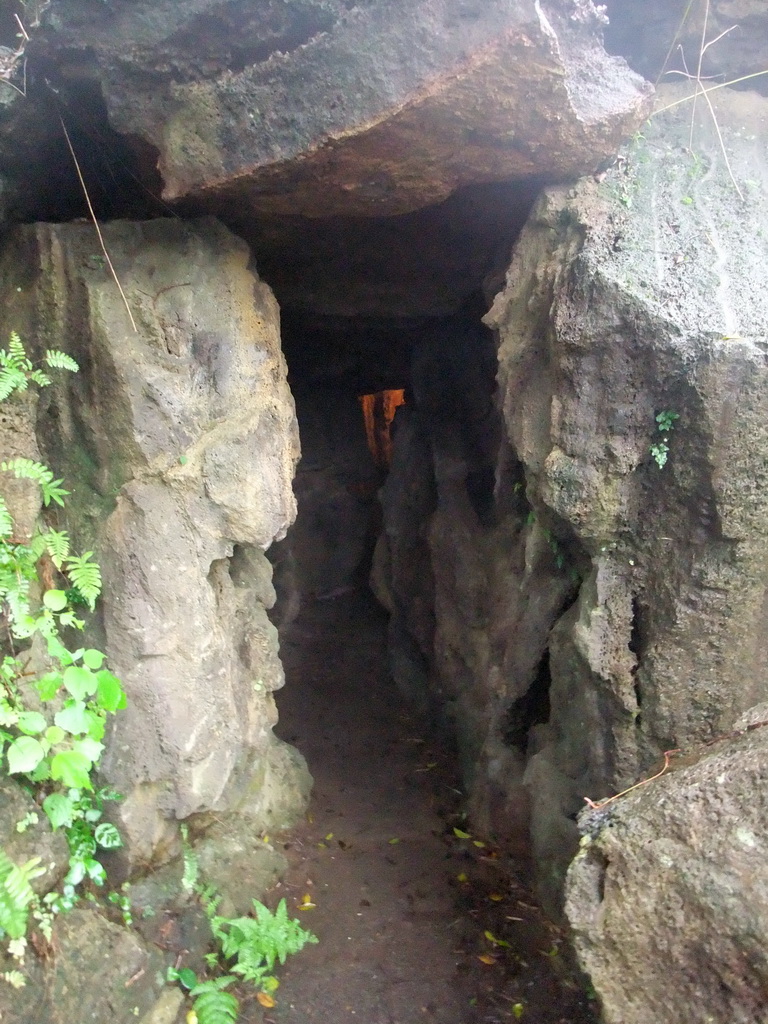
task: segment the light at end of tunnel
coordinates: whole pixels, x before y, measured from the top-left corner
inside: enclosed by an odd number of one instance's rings
[[[392,442],[390,430],[395,413],[398,407],[405,404],[404,389],[391,389],[361,396],[359,400],[363,411],[368,446],[375,462],[381,468],[388,468],[391,463],[392,453]]]

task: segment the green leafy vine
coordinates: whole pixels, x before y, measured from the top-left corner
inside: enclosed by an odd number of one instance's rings
[[[61,888],[38,898],[30,883],[42,873],[38,856],[19,866],[0,848],[0,937],[8,938],[8,951],[21,962],[31,915],[44,935],[49,938],[55,914],[71,908],[78,899],[77,888],[87,880],[101,887],[107,876],[99,854],[123,844],[117,828],[103,818],[105,801],[118,799],[116,792],[94,788],[93,776],[101,759],[107,716],[126,707],[126,697],[119,680],[105,667],[105,655],[95,648],[71,645],[64,640],[85,628],[78,609],[94,609],[102,584],[100,570],[90,551],[80,555],[72,553],[67,532],[41,528],[27,544],[13,540],[14,522],[5,500],[0,495],[0,620],[5,632],[0,653],[0,767],[31,790],[54,830],[63,829],[69,846],[69,868]],[[44,388],[52,382],[46,371],[33,365],[18,335],[13,332],[7,349],[0,350],[0,401],[10,400],[33,385]],[[43,504],[63,504],[67,492],[46,466],[31,459],[17,458],[0,462],[0,471],[39,484]],[[65,353],[48,349],[43,360],[48,368],[77,372],[77,363]],[[45,672],[35,668],[41,654],[31,644],[39,636],[48,658]],[[23,975],[14,970],[2,976],[18,988],[23,982]],[[41,588],[41,560],[47,560],[47,587]],[[23,831],[37,820],[34,812],[19,823]]]

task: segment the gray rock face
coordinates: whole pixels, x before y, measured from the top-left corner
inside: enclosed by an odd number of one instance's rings
[[[136,933],[105,920],[94,910],[77,909],[57,919],[54,930],[55,968],[30,952],[23,965],[28,984],[16,991],[5,983],[0,990],[0,1010],[4,1024],[69,1024],[111,1020],[117,1022],[138,1021],[142,1024],[174,1024],[182,1000],[164,985],[165,963],[158,949],[143,941]],[[18,966],[6,961],[3,966]]]
[[[70,853],[62,831],[53,832],[46,815],[13,778],[3,778],[0,782],[0,848],[16,865],[22,865],[34,857],[40,857],[40,866],[46,871],[31,882],[34,890],[41,895],[53,888],[63,877],[66,872]],[[19,832],[16,827],[19,822],[29,822],[23,831]]]
[[[278,311],[270,291],[248,270],[248,249],[215,221],[159,221],[107,224],[105,238],[139,330],[134,331],[113,281],[103,266],[93,228],[85,224],[20,228],[6,244],[17,268],[7,277],[10,322],[18,311],[20,332],[43,345],[68,350],[84,371],[58,389],[40,427],[47,459],[72,487],[67,513],[79,526],[80,544],[96,548],[105,578],[103,609],[106,650],[127,691],[130,706],[119,717],[103,763],[105,776],[125,797],[119,808],[131,855],[138,861],[166,855],[176,838],[171,820],[206,811],[234,811],[253,815],[256,827],[274,828],[299,808],[307,770],[271,735],[276,716],[271,691],[283,683],[275,632],[265,613],[275,598],[263,549],[286,530],[295,513],[291,481],[298,454],[296,422],[279,343]]]
[[[566,910],[574,930],[577,953],[599,994],[606,1024],[721,1024],[758,1024],[768,1019],[768,956],[765,945],[768,899],[768,804],[768,729],[761,727],[690,758],[666,776],[596,812],[585,812],[579,822],[586,835],[568,874]],[[759,710],[764,725],[768,718],[768,705]]]
[[[275,584],[278,600],[271,618],[280,626],[293,620],[304,597],[324,597],[362,583],[361,571],[375,535],[379,473],[367,446],[362,407],[349,389],[319,382],[296,392],[296,397],[302,440],[302,456],[294,483],[299,513],[286,538],[273,546],[267,555],[275,566]]]
[[[621,0],[610,0],[607,5],[611,26],[606,32],[609,51],[623,53],[633,66],[651,80],[656,81],[663,70],[675,69],[696,74],[703,38],[707,44],[702,60],[702,76],[710,86],[713,79],[724,81],[751,75],[750,86],[764,92],[768,83],[764,73],[768,65],[768,12],[762,0],[695,0],[691,2],[671,3],[666,0],[649,0],[640,6]],[[667,82],[680,80],[678,74],[661,79]],[[673,39],[683,50],[670,46]]]
[[[551,714],[547,725],[535,731],[526,777],[531,794],[534,842],[553,891],[578,837],[572,818],[586,795],[596,798],[626,787],[646,771],[664,749],[688,746],[729,730],[740,713],[766,696],[765,601],[768,543],[765,477],[768,411],[764,326],[768,312],[762,280],[768,210],[768,170],[761,147],[768,107],[757,95],[723,92],[712,96],[735,184],[729,173],[710,117],[698,107],[693,156],[686,156],[692,111],[684,103],[656,119],[603,181],[585,180],[577,188],[545,192],[519,242],[507,282],[487,319],[500,333],[500,386],[510,444],[525,468],[527,495],[538,518],[561,524],[567,552],[589,557],[577,603],[555,624],[549,640]],[[659,430],[656,417],[665,411],[678,416],[671,430]],[[660,443],[668,459],[661,469],[651,452]],[[682,93],[672,91],[659,102],[674,102]]]
[[[403,213],[441,201],[466,182],[496,181],[540,173],[567,176],[584,172],[614,151],[621,138],[643,119],[651,89],[618,58],[607,56],[600,42],[603,19],[591,0],[485,0],[481,2],[380,0],[354,5],[338,0],[248,4],[210,0],[147,0],[97,11],[91,3],[72,1],[55,18],[44,45],[52,56],[74,50],[92,55],[113,128],[157,148],[165,198],[208,197],[213,212],[236,203],[264,212],[318,216],[345,214],[384,215]]]

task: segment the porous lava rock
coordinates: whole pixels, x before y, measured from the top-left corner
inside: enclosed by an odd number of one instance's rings
[[[533,840],[542,880],[555,892],[578,837],[573,819],[585,796],[600,797],[634,783],[668,748],[690,746],[729,730],[740,713],[766,697],[765,596],[768,550],[765,466],[768,452],[768,382],[764,328],[768,312],[762,281],[768,213],[768,168],[761,143],[768,121],[768,101],[756,94],[722,90],[711,96],[717,123],[698,105],[690,147],[691,107],[685,86],[660,96],[661,112],[606,176],[544,193],[519,241],[504,291],[486,319],[499,333],[500,388],[509,445],[524,467],[526,491],[535,518],[556,530],[588,559],[576,603],[553,625],[548,640],[551,715],[529,738],[526,780],[531,796]]]
[[[40,47],[68,74],[88,65],[98,80],[113,129],[156,149],[165,199],[204,199],[213,213],[237,207],[263,212],[307,216],[400,214],[442,201],[460,185],[541,174],[563,179],[587,171],[609,155],[646,114],[651,88],[618,58],[607,56],[600,39],[604,18],[590,0],[422,0],[418,3],[388,0],[358,5],[340,0],[246,3],[241,0],[144,0],[106,5],[103,10],[84,0],[71,0],[51,15],[51,26]]]
[[[568,874],[566,908],[574,933],[577,953],[599,995],[606,1024],[645,1024],[648,1020],[694,1024],[727,1021],[736,1024],[756,1024],[767,1018],[768,960],[765,943],[768,872],[765,865],[768,854],[768,705],[760,706],[737,726],[753,725],[751,730],[688,757],[673,772],[598,811],[585,811],[579,821],[585,838]]]
[[[2,258],[6,317],[31,344],[68,350],[82,371],[52,388],[38,429],[45,458],[66,480],[71,493],[66,505],[79,546],[95,548],[104,573],[103,620],[105,650],[128,695],[128,708],[118,716],[101,766],[108,782],[126,797],[118,806],[131,862],[150,862],[179,848],[176,820],[207,812],[237,811],[252,818],[255,830],[282,825],[303,806],[309,779],[301,757],[272,735],[276,714],[271,691],[284,684],[275,631],[265,612],[275,599],[265,548],[285,531],[296,513],[291,482],[299,452],[296,419],[280,345],[277,307],[270,290],[250,271],[248,248],[216,221],[157,220],[143,223],[113,222],[102,229],[137,331],[102,256],[92,224],[22,226],[7,238]]]

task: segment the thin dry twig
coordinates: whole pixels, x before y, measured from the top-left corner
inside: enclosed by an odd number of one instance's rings
[[[71,155],[76,168],[77,174],[86,200],[90,215],[97,233],[104,257],[121,296],[134,331],[138,333],[138,329],[125,294],[106,247],[100,227],[94,211],[84,178],[68,132],[61,116],[60,123]]]
[[[682,45],[679,47],[684,70],[675,70],[665,73],[666,64],[683,28],[694,0],[690,0],[666,57],[659,79],[664,74],[678,74],[695,82],[695,89],[692,95],[662,107],[652,113],[651,118],[685,102],[689,102],[693,104],[689,137],[689,150],[693,153],[693,140],[697,102],[699,95],[703,96],[711,115],[728,174],[740,199],[744,200],[744,195],[735,177],[715,111],[708,94],[714,90],[736,84],[764,74],[768,74],[768,70],[748,75],[709,87],[704,86],[705,77],[702,73],[704,56],[708,49],[738,27],[734,24],[711,39],[707,40],[710,11],[710,0],[704,0],[704,14],[696,73],[692,75],[688,70]]]
[[[597,802],[592,801],[589,797],[583,798],[591,810],[599,810],[616,800],[641,787],[642,787],[659,778],[666,773],[670,766],[670,760],[673,754],[681,753],[678,749],[664,751],[664,764],[660,771],[654,775],[641,781],[613,796]]]
[[[728,81],[716,84],[700,91],[709,93],[738,84],[759,77],[768,75],[768,69],[748,74]],[[690,102],[693,98],[693,93],[692,95],[681,98],[655,110],[651,113],[650,117],[653,118],[684,103]]]

